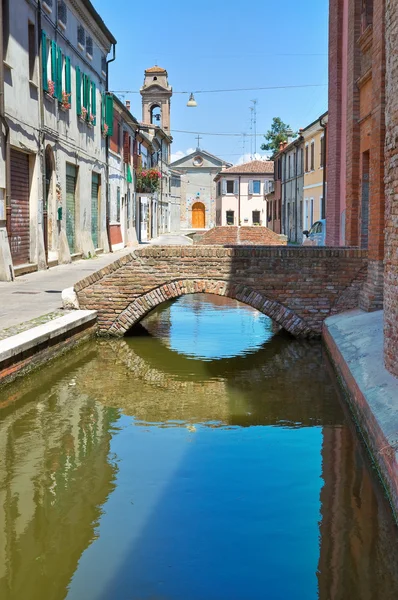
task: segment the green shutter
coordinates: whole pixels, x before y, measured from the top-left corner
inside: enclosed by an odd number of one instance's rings
[[[56,95],[57,69],[57,46],[55,42],[56,41],[51,41],[51,78],[54,84],[54,95]]]
[[[106,123],[108,126],[108,135],[111,136],[113,135],[113,97],[111,94],[107,94],[106,97],[106,116],[105,114]]]
[[[56,90],[56,94],[55,94],[59,101],[62,101],[62,73],[63,59],[63,55],[61,50],[62,49],[58,47],[57,56],[57,71]]]
[[[76,107],[77,115],[81,116],[81,76],[80,69],[77,65],[75,68],[76,86]]]
[[[104,128],[105,122],[105,116],[106,102],[105,97],[106,99],[105,93],[102,93],[101,96],[101,130],[105,129]]]
[[[86,78],[86,94],[87,102],[86,106],[87,110],[87,119],[90,120],[89,118],[91,113],[91,100],[90,96],[91,90],[91,81],[89,77],[87,75]]]
[[[48,91],[48,85],[47,62],[47,37],[45,31],[42,30],[42,49],[41,47],[42,55],[42,81],[43,89],[44,91]]]
[[[70,57],[66,56],[65,59],[65,88],[66,93],[71,94],[71,71]],[[71,95],[69,97],[69,103],[71,103]]]
[[[91,84],[91,104],[92,108],[91,110],[92,114],[95,118],[94,119],[93,124],[96,125],[96,85],[93,81]]]

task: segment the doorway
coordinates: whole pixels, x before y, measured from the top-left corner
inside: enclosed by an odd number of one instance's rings
[[[77,170],[75,166],[71,164],[66,164],[66,232],[70,253],[74,254],[76,250],[75,247],[75,200],[76,180]]]
[[[43,209],[43,213],[44,241],[46,261],[48,262],[49,251],[56,247],[54,225],[54,202],[55,196],[53,188],[54,188],[54,174],[55,164],[53,151],[50,145],[47,145],[45,152],[45,199]]]
[[[94,248],[96,251],[99,247],[99,200],[100,178],[99,174],[93,172],[92,175],[91,198],[91,231]]]
[[[10,243],[11,253],[14,265],[19,265],[29,263],[30,253],[30,208],[29,204],[30,188],[29,155],[13,149],[11,149],[10,164],[11,162],[11,202]]]
[[[200,202],[195,202],[192,207],[192,228],[197,229],[205,229],[205,208],[204,204]]]

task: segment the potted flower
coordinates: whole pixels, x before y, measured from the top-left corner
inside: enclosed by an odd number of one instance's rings
[[[70,99],[71,93],[68,93],[64,91],[62,93],[62,99],[60,103],[60,106],[62,110],[66,111],[70,109],[71,107]]]
[[[52,80],[48,80],[48,85],[47,94],[50,98],[54,98],[55,90],[55,84]]]
[[[137,174],[137,192],[148,193],[152,193],[157,191],[159,187],[159,183],[161,178],[161,173],[152,167],[151,169],[139,170]]]
[[[88,112],[86,108],[84,106],[81,108],[81,112],[80,117],[82,121],[86,121]]]
[[[94,126],[95,117],[96,116],[90,113],[88,117],[88,122],[90,126]]]
[[[103,138],[106,138],[108,134],[109,128],[107,124],[105,123],[104,122],[102,129],[102,134]]]

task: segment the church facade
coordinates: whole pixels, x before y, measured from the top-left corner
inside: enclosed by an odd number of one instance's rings
[[[230,164],[204,150],[197,148],[195,152],[173,162],[170,166],[173,170],[181,175],[181,230],[200,229],[210,229],[216,225],[216,186],[214,179],[221,170],[230,166]]]

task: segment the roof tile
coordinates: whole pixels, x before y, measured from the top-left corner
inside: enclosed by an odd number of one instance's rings
[[[239,174],[274,174],[274,162],[269,160],[255,160],[250,162],[244,163],[240,165],[236,165],[221,171],[219,175],[230,174],[230,173]]]

